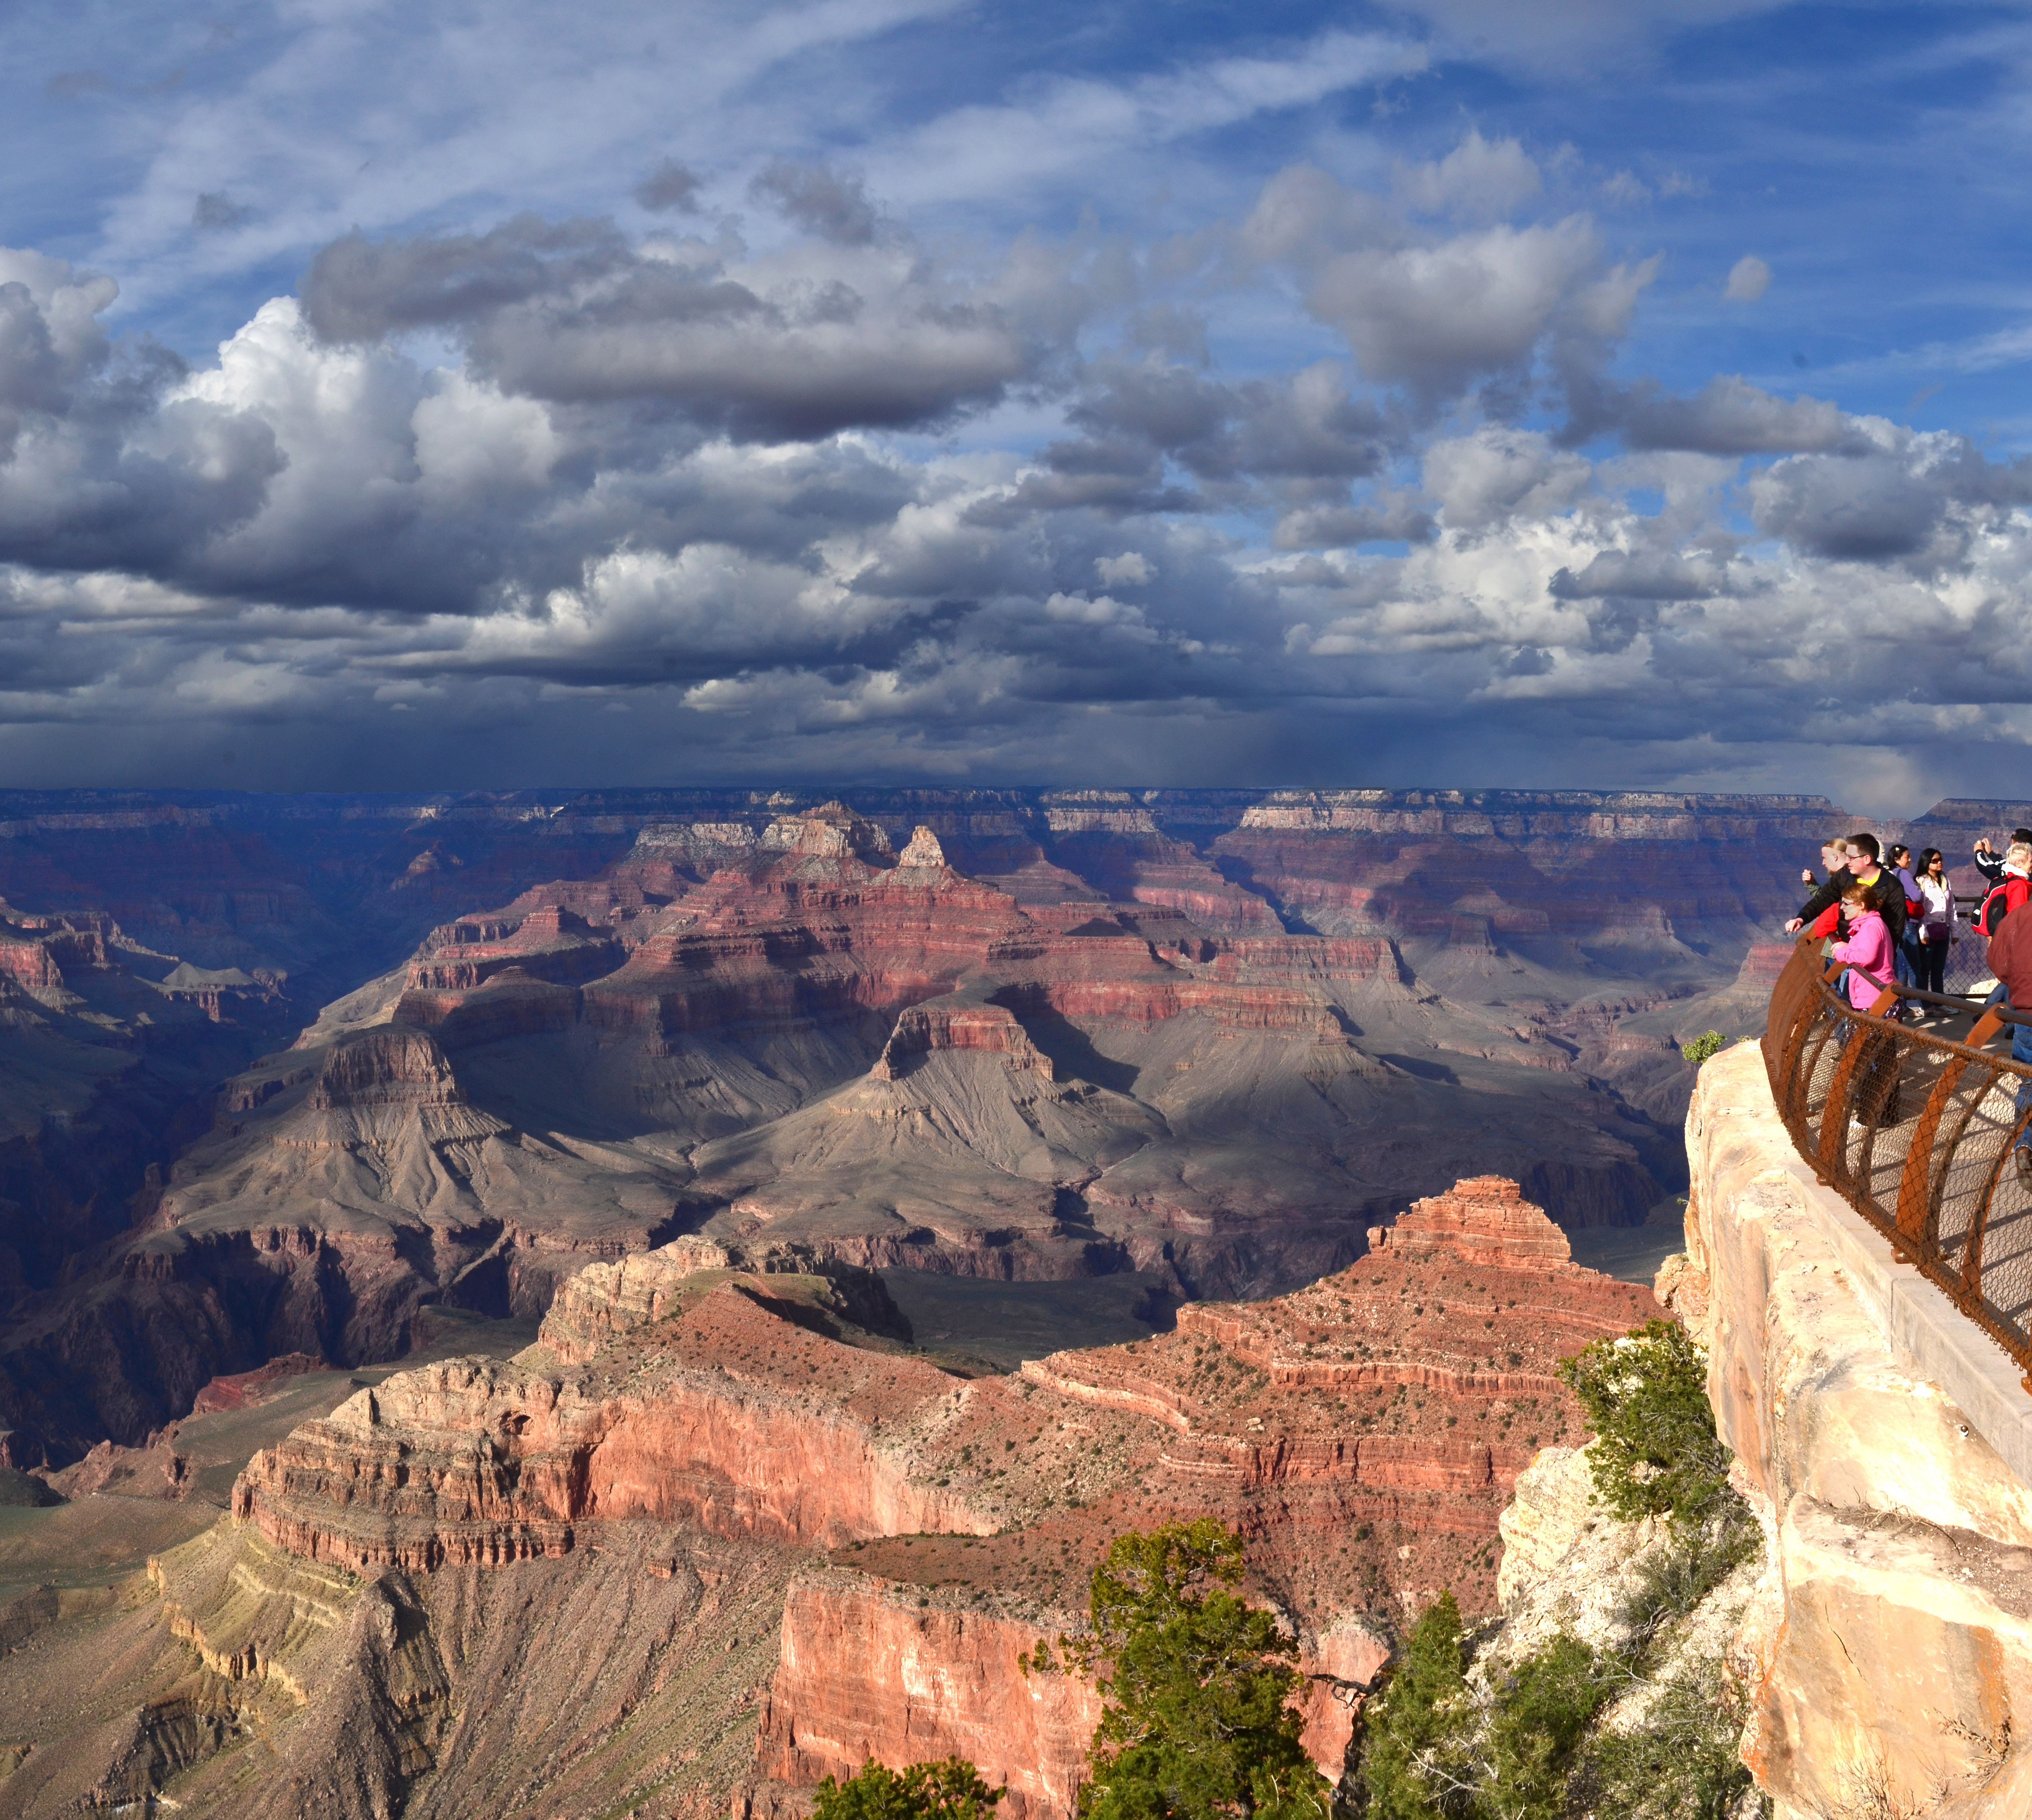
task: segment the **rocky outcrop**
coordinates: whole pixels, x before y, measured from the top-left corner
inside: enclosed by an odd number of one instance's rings
[[[711,1530],[816,1546],[902,1530],[978,1531],[987,1520],[917,1471],[909,1453],[879,1439],[883,1408],[936,1400],[947,1381],[931,1366],[842,1348],[768,1307],[767,1283],[712,1287],[685,1311],[683,1334],[666,1334],[661,1350],[602,1353],[592,1367],[559,1372],[466,1360],[420,1368],[366,1391],[254,1459],[234,1489],[234,1514],[304,1557],[358,1568],[499,1564],[570,1553],[584,1520],[686,1517]]]
[[[1101,1704],[1090,1680],[1074,1675],[1025,1673],[1022,1660],[1052,1636],[1037,1623],[996,1615],[969,1598],[925,1595],[917,1588],[835,1568],[796,1583],[785,1606],[780,1661],[757,1729],[756,1766],[761,1777],[808,1787],[828,1776],[850,1777],[870,1758],[896,1766],[958,1755],[982,1767],[989,1782],[1009,1789],[999,1810],[1019,1820],[1070,1814]]]
[[[1427,1262],[1443,1255],[1460,1263],[1486,1262],[1495,1267],[1524,1271],[1572,1271],[1570,1241],[1541,1210],[1524,1199],[1518,1184],[1498,1177],[1481,1177],[1458,1183],[1447,1195],[1418,1200],[1389,1227],[1371,1233],[1374,1246],[1414,1262]]]
[[[2032,1712],[2032,1490],[1940,1381],[1963,1379],[1996,1439],[2026,1456],[2023,1395],[1985,1340],[1811,1175],[1775,1114],[1761,1054],[1745,1043],[1705,1065],[1687,1123],[1692,1176],[1686,1259],[1668,1267],[1669,1293],[1710,1346],[1709,1393],[1719,1426],[1769,1525],[1776,1568],[1743,1634],[1756,1699],[1744,1755],[1787,1820],[1834,1811],[2015,1816],[2032,1800],[2032,1755],[2022,1744]]]
[[[1053,1078],[1051,1062],[1036,1048],[1027,1031],[1005,1006],[956,1000],[937,1000],[904,1010],[871,1072],[875,1079],[893,1081],[908,1072],[913,1058],[941,1051],[970,1050],[999,1055],[1010,1068],[1039,1074],[1048,1081]]]
[[[907,1342],[910,1330],[877,1275],[821,1255],[814,1248],[777,1240],[724,1246],[698,1235],[687,1235],[657,1249],[611,1262],[592,1264],[562,1285],[543,1322],[540,1344],[548,1356],[562,1364],[582,1364],[618,1341],[684,1311],[689,1301],[718,1286],[726,1272],[740,1272],[762,1278],[748,1287],[774,1313],[838,1338],[840,1324]]]
[[[885,1347],[844,1313],[852,1286],[797,1270],[756,1271],[732,1249],[689,1238],[650,1255],[588,1268],[552,1311],[540,1348],[514,1366],[460,1360],[397,1375],[256,1456],[234,1490],[235,1517],[298,1557],[364,1574],[530,1568],[598,1550],[616,1524],[683,1522],[725,1537],[835,1550],[834,1565],[799,1582],[757,1747],[762,1772],[797,1781],[855,1768],[868,1753],[897,1763],[961,1749],[1039,1814],[1065,1814],[1092,1721],[1092,1689],[1061,1678],[1025,1682],[1017,1658],[1072,1620],[1086,1563],[1122,1528],[1201,1514],[1243,1527],[1261,1587],[1288,1613],[1303,1646],[1310,1747],[1337,1770],[1355,1695],[1386,1654],[1377,1588],[1402,1612],[1451,1583],[1471,1610],[1493,1602],[1491,1547],[1509,1484],[1542,1441],[1578,1435],[1578,1413],[1548,1369],[1562,1352],[1642,1318],[1645,1292],[1574,1269],[1548,1272],[1523,1239],[1518,1270],[1491,1258],[1382,1254],[1297,1295],[1245,1309],[1188,1308],[1176,1332],[1130,1346],[1055,1355],[1014,1378],[961,1382]],[[1545,1318],[1545,1285],[1557,1280],[1559,1320]],[[1464,1191],[1511,1206],[1497,1184]]]

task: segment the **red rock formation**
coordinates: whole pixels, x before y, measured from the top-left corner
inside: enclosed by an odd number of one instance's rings
[[[323,1360],[301,1352],[280,1355],[252,1371],[214,1377],[197,1394],[192,1404],[192,1415],[253,1407],[265,1400],[276,1386],[293,1376],[326,1368]]]
[[[1037,1624],[983,1612],[970,1601],[926,1598],[915,1588],[833,1569],[795,1583],[786,1603],[779,1666],[757,1729],[756,1769],[764,1777],[807,1787],[827,1776],[851,1775],[869,1757],[897,1766],[957,1755],[988,1768],[991,1783],[1006,1777],[1007,1792],[997,1811],[1018,1820],[1070,1814],[1084,1774],[1085,1753],[1101,1710],[1097,1692],[1085,1677],[1024,1673],[1022,1659],[1046,1638]]]
[[[1508,1270],[1574,1271],[1570,1242],[1541,1210],[1525,1200],[1518,1184],[1500,1177],[1485,1177],[1459,1182],[1447,1195],[1418,1200],[1390,1226],[1372,1233],[1372,1245],[1412,1262],[1430,1262],[1444,1253],[1461,1263],[1481,1263]]]
[[[570,1552],[577,1524],[588,1519],[686,1516],[712,1529],[810,1546],[909,1529],[977,1530],[985,1520],[913,1470],[910,1456],[878,1439],[884,1415],[937,1400],[951,1381],[928,1363],[844,1348],[771,1312],[766,1278],[715,1287],[686,1309],[676,1346],[650,1355],[629,1347],[599,1354],[592,1365],[561,1374],[468,1360],[420,1368],[357,1394],[325,1420],[304,1425],[278,1448],[257,1454],[234,1489],[234,1513],[297,1553],[357,1568],[500,1563]]]
[[[1581,1417],[1550,1367],[1588,1337],[1620,1331],[1657,1311],[1648,1294],[1548,1256],[1547,1222],[1506,1183],[1477,1180],[1406,1217],[1414,1235],[1295,1295],[1242,1307],[1188,1307],[1173,1334],[1033,1362],[1019,1377],[961,1382],[869,1341],[843,1345],[813,1330],[812,1279],[739,1273],[730,1253],[695,1240],[586,1274],[545,1326],[548,1364],[454,1362],[398,1375],[255,1457],[234,1490],[234,1514],[287,1550],[361,1571],[564,1558],[596,1538],[608,1520],[688,1519],[719,1534],[832,1548],[833,1564],[795,1586],[756,1748],[761,1772],[797,1782],[958,1751],[1035,1820],[1067,1813],[1095,1708],[1084,1683],[1021,1673],[1023,1653],[1076,1622],[1082,1579],[1111,1535],[1172,1518],[1212,1515],[1243,1531],[1256,1592],[1287,1613],[1303,1645],[1309,1749],[1337,1772],[1353,1697],[1375,1672],[1393,1618],[1450,1583],[1472,1613],[1491,1600],[1497,1519],[1512,1480],[1541,1441],[1576,1438]]]

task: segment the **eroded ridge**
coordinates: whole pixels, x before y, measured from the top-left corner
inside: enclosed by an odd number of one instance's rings
[[[1391,1245],[1298,1293],[1259,1303],[1183,1309],[1176,1330],[1126,1345],[1055,1354],[1008,1378],[955,1378],[862,1322],[877,1315],[880,1285],[811,1253],[750,1256],[694,1238],[584,1274],[547,1322],[542,1341],[510,1365],[460,1360],[398,1374],[256,1457],[233,1492],[241,1531],[323,1570],[428,1583],[449,1572],[571,1572],[635,1525],[666,1525],[679,1558],[709,1537],[781,1549],[796,1568],[755,1748],[759,1775],[794,1785],[853,1770],[869,1754],[898,1764],[958,1750],[1011,1784],[1014,1812],[1067,1813],[1092,1720],[1093,1690],[1077,1680],[1031,1686],[1018,1671],[1022,1652],[1078,1621],[1087,1571],[1114,1535],[1174,1518],[1212,1515],[1244,1531],[1255,1590],[1290,1616],[1310,1680],[1308,1744],[1335,1774],[1349,1736],[1348,1698],[1380,1668],[1399,1617],[1449,1584],[1471,1610],[1492,1605],[1498,1517],[1518,1472],[1541,1444],[1579,1438],[1580,1413],[1552,1373],[1559,1356],[1659,1312],[1648,1292],[1547,1258],[1548,1222],[1506,1184],[1481,1181],[1443,1198],[1499,1213],[1461,1247]],[[1452,1229],[1428,1209],[1413,1229]]]

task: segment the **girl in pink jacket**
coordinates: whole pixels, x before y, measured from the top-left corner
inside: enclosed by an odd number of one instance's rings
[[[1892,946],[1888,928],[1879,912],[1877,886],[1866,887],[1854,881],[1843,894],[1843,912],[1848,925],[1847,938],[1832,946],[1831,957],[1847,964],[1843,980],[1851,1005],[1866,1013],[1892,978]]]

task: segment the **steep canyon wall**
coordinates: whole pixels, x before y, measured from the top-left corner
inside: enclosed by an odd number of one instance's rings
[[[2032,1399],[1999,1350],[1812,1173],[1777,1119],[1760,1050],[1744,1042],[1705,1065],[1686,1121],[1692,1182],[1684,1262],[1668,1262],[1660,1288],[1710,1348],[1709,1399],[1773,1543],[1773,1566],[1746,1620],[1741,1653],[1754,1664],[1754,1712],[1743,1753],[1784,1820],[1861,1812],[2002,1820],[2032,1811]]]

